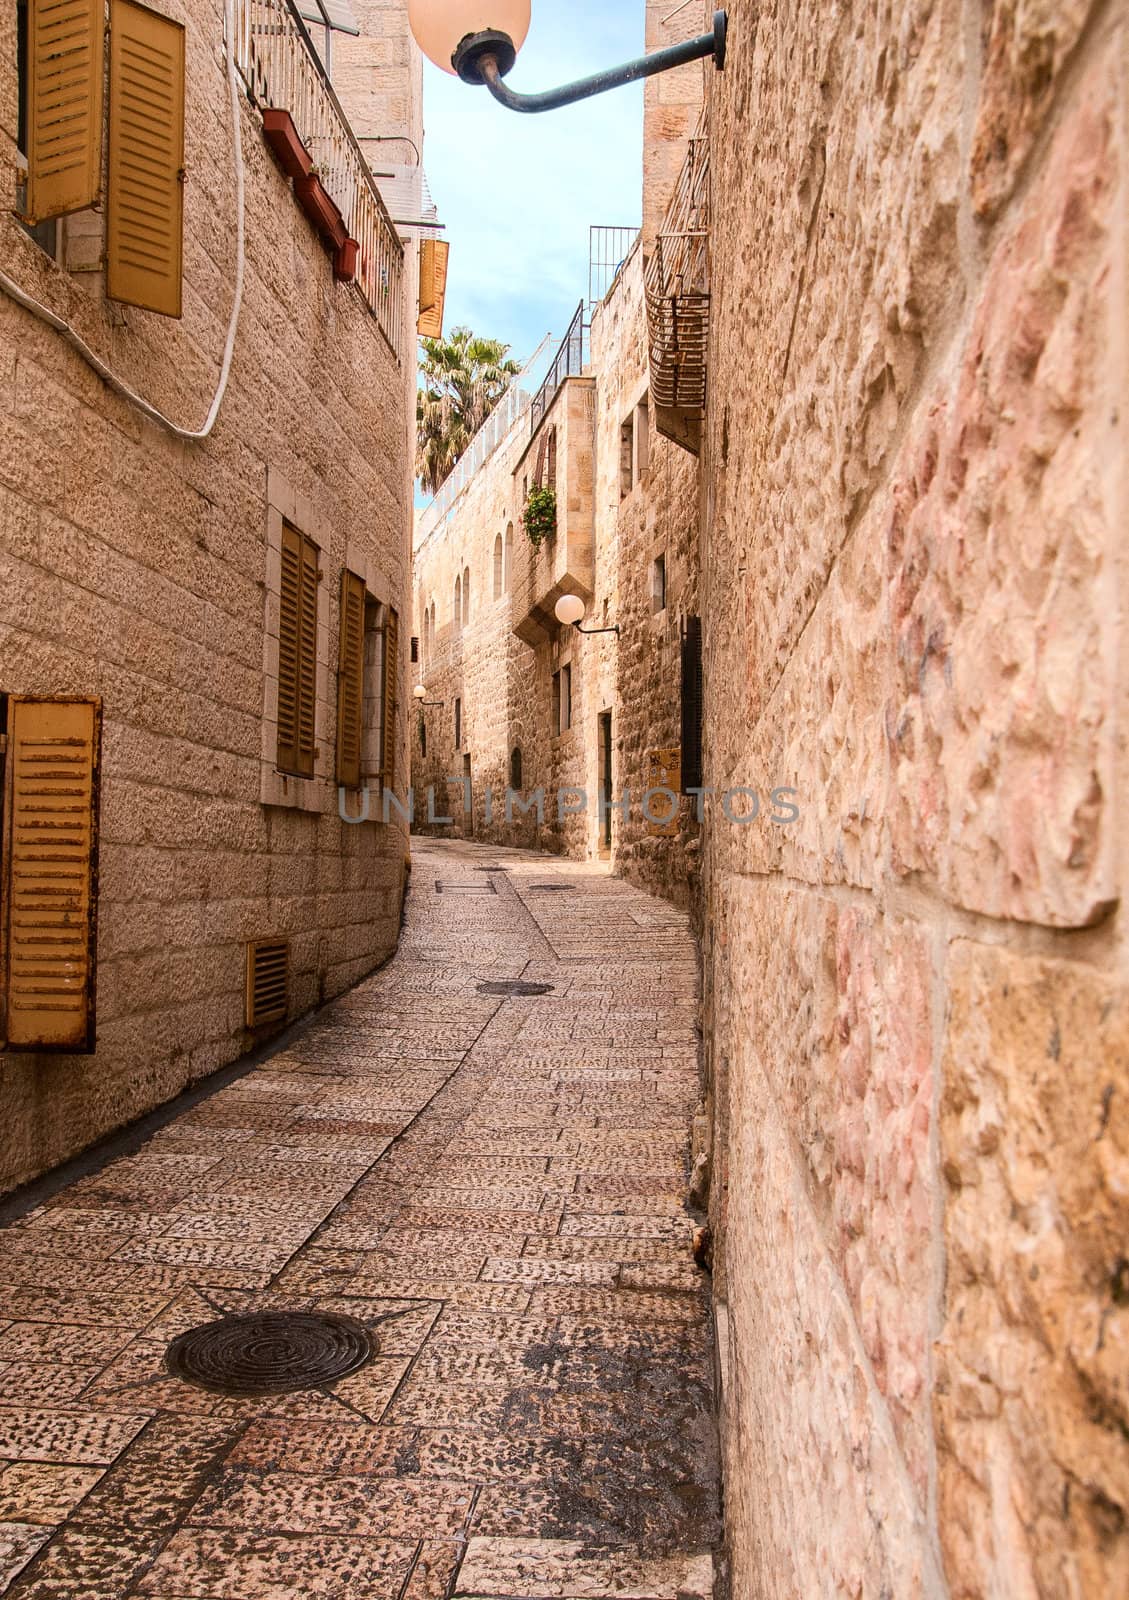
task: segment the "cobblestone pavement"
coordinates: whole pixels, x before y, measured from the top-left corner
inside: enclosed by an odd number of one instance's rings
[[[167,1126],[141,1148],[75,1183],[0,1235],[0,1591],[23,1600],[435,1600],[452,1595],[686,1600],[711,1593],[717,1498],[707,1294],[691,1256],[692,1222],[684,1210],[690,1121],[697,1096],[695,952],[682,915],[614,879],[552,858],[420,840],[402,950],[387,968],[319,1015],[278,1053]],[[380,1345],[372,1363],[332,1387],[270,1399],[230,1399],[170,1377],[163,1362],[171,1338],[225,1314],[277,1308],[338,1310],[366,1323]],[[509,999],[482,986],[516,978],[552,986],[548,995]]]

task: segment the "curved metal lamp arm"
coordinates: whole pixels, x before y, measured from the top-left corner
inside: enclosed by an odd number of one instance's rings
[[[724,68],[728,19],[726,12],[715,12],[713,31],[622,65],[543,93],[524,94],[511,90],[502,79],[512,67],[516,53],[508,36],[494,32],[469,35],[460,45],[452,63],[460,76],[466,82],[486,85],[496,100],[516,112],[535,113],[553,110],[630,83],[656,75],[700,59],[712,57],[719,71]]]
[[[578,622],[572,625],[578,633],[588,635],[614,633],[618,636],[620,633],[620,628],[617,624],[610,627],[598,628],[584,628]]]

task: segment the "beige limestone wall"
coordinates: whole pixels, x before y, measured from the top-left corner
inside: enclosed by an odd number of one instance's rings
[[[363,563],[402,618],[398,731],[402,785],[407,775],[406,661],[410,614],[407,401],[415,385],[411,349],[393,353],[355,286],[334,283],[330,263],[262,140],[257,115],[243,103],[248,253],[246,293],[230,387],[214,433],[203,445],[176,441],[117,398],[48,328],[0,294],[0,693],[102,696],[105,716],[99,919],[97,1053],[90,1057],[0,1056],[0,1189],[31,1178],[240,1055],[252,1041],[243,1026],[244,940],[286,934],[292,941],[292,1016],[347,987],[394,949],[407,850],[404,828],[340,823],[329,755],[335,733],[338,587],[345,558]],[[101,271],[71,272],[51,261],[14,223],[16,76],[11,29],[0,44],[0,257],[7,273],[74,324],[120,375],[185,424],[199,426],[213,393],[231,299],[234,251],[231,133],[223,65],[222,6],[207,0],[169,8],[188,25],[185,316],[178,323],[104,301]],[[267,540],[272,504],[317,526],[322,551],[323,617],[320,724],[327,744],[303,804],[263,804],[260,764],[274,708],[263,668],[273,581]],[[101,222],[93,225],[95,270]]]
[[[1129,1234],[1129,953],[1121,894],[1127,862],[1126,683],[1126,6],[1082,1],[1035,7],[965,0],[799,7],[732,0],[729,67],[712,87],[713,309],[703,562],[709,783],[794,784],[802,815],[791,829],[736,829],[710,816],[705,911],[709,1061],[715,1122],[713,1207],[733,1594],[765,1600],[857,1596],[1113,1600],[1129,1591],[1129,1309],[1125,1242]]]

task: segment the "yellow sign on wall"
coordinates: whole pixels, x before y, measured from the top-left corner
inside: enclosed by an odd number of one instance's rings
[[[648,834],[653,837],[676,837],[680,831],[681,811],[681,746],[648,751],[646,757],[646,795],[644,801],[644,812]],[[664,790],[670,793],[655,793]]]

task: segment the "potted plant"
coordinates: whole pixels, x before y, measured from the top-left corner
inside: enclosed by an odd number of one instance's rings
[[[525,534],[535,549],[539,549],[544,541],[553,537],[557,530],[557,500],[555,491],[550,488],[534,487],[528,493],[524,509],[520,520]]]

